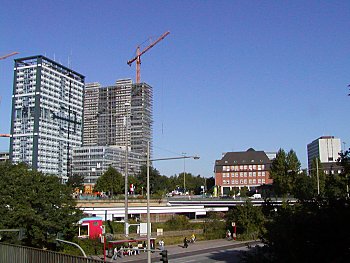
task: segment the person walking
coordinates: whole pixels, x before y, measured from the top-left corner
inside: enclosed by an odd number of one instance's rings
[[[184,239],[184,248],[187,248],[188,246],[188,241],[186,236]]]
[[[112,259],[115,260],[117,259],[118,255],[118,249],[116,246],[114,249],[114,253]]]
[[[162,252],[164,249],[164,244],[165,244],[162,238],[159,242],[159,248]]]
[[[194,243],[195,243],[196,239],[196,237],[194,233],[193,233],[191,237],[191,242]]]

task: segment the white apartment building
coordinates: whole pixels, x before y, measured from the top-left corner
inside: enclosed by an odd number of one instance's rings
[[[72,148],[82,145],[83,104],[84,82],[84,76],[52,60],[40,55],[30,57],[15,59],[14,72],[14,78],[12,102],[12,113],[10,147],[10,158],[13,163],[17,163],[24,162],[34,169],[45,173],[58,175],[65,181],[70,174],[70,167]]]
[[[341,140],[332,136],[322,136],[307,145],[308,164],[308,168],[312,170],[312,163],[315,158],[319,159],[326,173],[340,173],[341,168],[337,166],[336,162],[339,157],[339,153],[341,152]]]

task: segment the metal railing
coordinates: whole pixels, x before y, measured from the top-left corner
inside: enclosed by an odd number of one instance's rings
[[[95,259],[69,255],[61,253],[28,247],[2,243],[0,243],[0,263],[16,262],[17,263],[78,263],[100,263],[104,261]]]

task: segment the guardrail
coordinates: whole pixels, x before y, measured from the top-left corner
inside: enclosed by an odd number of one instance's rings
[[[22,246],[3,243],[0,243],[0,262],[5,262],[28,263],[46,263],[51,262],[80,263],[100,263],[105,261],[95,259],[69,255],[61,253]]]

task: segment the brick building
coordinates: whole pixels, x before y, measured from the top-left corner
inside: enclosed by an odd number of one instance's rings
[[[221,160],[216,160],[214,169],[215,175],[215,182],[218,187],[219,185],[219,194],[223,195],[226,194],[235,187],[236,188],[248,187],[249,190],[264,184],[271,184],[272,182],[269,171],[272,160],[267,155],[264,151],[256,151],[251,148],[244,152],[231,152],[225,153]]]

